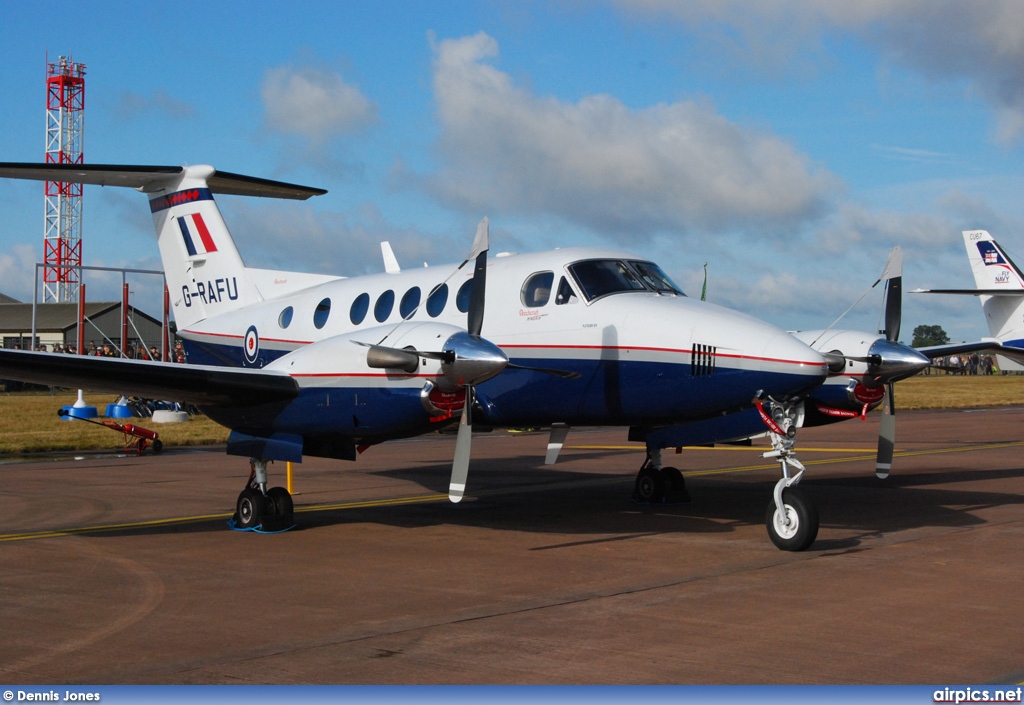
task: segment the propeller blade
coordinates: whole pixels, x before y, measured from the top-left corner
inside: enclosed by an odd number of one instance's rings
[[[459,503],[464,497],[468,475],[472,435],[472,429],[471,410],[473,402],[473,390],[472,386],[467,386],[465,403],[458,431],[449,490],[449,498],[452,503]]]
[[[901,247],[897,246],[891,249],[885,267],[876,284],[881,281],[889,279],[902,277],[902,251]]]
[[[886,391],[886,401],[880,425],[876,463],[876,476],[880,479],[885,479],[890,475],[894,451],[896,428],[894,397],[894,384],[888,383]]]
[[[485,252],[489,249],[489,219],[485,216],[478,225],[471,251],[465,261],[467,262]]]
[[[893,277],[888,280],[886,290],[885,323],[885,328],[884,333],[888,341],[895,342],[899,339],[901,323],[902,298],[901,294],[902,286],[902,277]]]
[[[887,263],[879,280],[886,280],[886,301],[884,319],[884,333],[890,342],[897,341],[900,333],[902,304],[902,250],[898,246],[891,249]]]
[[[478,337],[481,333],[484,313],[486,278],[486,262],[489,245],[489,223],[486,217],[479,224],[474,242],[473,251],[476,255],[476,260],[468,310],[468,320],[467,329],[470,335]]]

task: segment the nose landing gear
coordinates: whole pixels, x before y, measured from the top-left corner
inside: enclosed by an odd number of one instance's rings
[[[766,510],[766,527],[771,541],[782,550],[803,551],[815,541],[819,526],[818,510],[803,491],[797,486],[806,469],[795,456],[794,445],[801,403],[781,402],[771,400],[771,416],[765,411],[761,402],[755,404],[768,430],[773,449],[763,454],[764,458],[775,458],[781,465],[782,477],[774,486],[773,499]],[[790,467],[799,470],[795,475],[791,475]]]

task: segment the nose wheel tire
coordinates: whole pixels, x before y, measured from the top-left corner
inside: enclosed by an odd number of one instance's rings
[[[815,541],[819,526],[819,519],[816,507],[797,487],[790,487],[783,491],[783,503],[785,514],[781,513],[773,500],[769,505],[766,512],[766,526],[770,539],[779,549],[791,551],[803,551]]]

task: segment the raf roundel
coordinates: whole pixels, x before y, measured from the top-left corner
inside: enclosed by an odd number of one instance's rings
[[[251,365],[255,365],[259,354],[259,337],[255,325],[251,325],[247,330],[244,341],[244,353],[246,362]]]

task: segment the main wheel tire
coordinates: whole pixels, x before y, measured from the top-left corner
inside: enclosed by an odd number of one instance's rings
[[[664,498],[666,485],[664,476],[660,470],[649,466],[644,466],[638,473],[635,484],[634,496],[637,501],[654,503],[659,502]]]
[[[247,488],[240,493],[237,502],[235,521],[238,527],[244,529],[254,528],[260,525],[263,518],[267,513],[267,500],[260,491],[252,488]]]
[[[273,487],[268,490],[267,495],[269,502],[268,512],[272,513],[276,517],[286,521],[291,521],[294,514],[294,505],[293,500],[289,492],[283,487]]]
[[[815,541],[819,526],[819,519],[816,507],[799,488],[791,487],[783,491],[783,504],[789,521],[788,525],[783,523],[782,516],[773,499],[766,510],[766,526],[770,539],[780,549],[790,551],[803,551]]]
[[[160,454],[163,449],[163,444],[162,440],[158,439],[154,439],[152,443],[152,447],[154,454]]]

